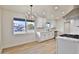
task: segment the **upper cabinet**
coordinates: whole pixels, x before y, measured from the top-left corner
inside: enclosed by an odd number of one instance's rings
[[[39,28],[43,28],[45,26],[46,22],[46,18],[38,17],[36,21],[36,27]]]
[[[45,18],[39,17],[38,17],[36,21],[36,27],[39,28],[45,28],[46,26],[47,25],[49,26],[49,24],[50,24],[50,29],[51,28],[54,28],[55,26],[55,22],[56,24],[55,20],[50,20]],[[47,23],[48,23],[50,23],[48,24]]]

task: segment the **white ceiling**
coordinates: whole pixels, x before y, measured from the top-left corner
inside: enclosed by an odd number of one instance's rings
[[[73,5],[33,5],[33,9],[32,7],[33,12],[32,13],[36,16],[44,16],[48,18],[49,19],[54,18],[55,19],[61,17],[65,15],[73,9]],[[29,13],[30,11],[30,6],[28,5],[2,5],[4,6],[0,6],[2,8],[10,10],[19,12],[24,13]],[[57,8],[56,9],[56,7],[57,7]]]

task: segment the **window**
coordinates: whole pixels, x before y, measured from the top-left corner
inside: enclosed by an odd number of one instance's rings
[[[26,27],[25,23],[25,19],[18,18],[14,18],[13,21],[13,33],[16,34],[20,34],[25,33]]]
[[[31,31],[29,32],[34,31],[35,23],[33,20],[27,20],[26,22],[27,28],[27,32],[28,32]]]

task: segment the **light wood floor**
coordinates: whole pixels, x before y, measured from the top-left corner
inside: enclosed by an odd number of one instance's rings
[[[55,53],[56,49],[56,41],[52,39],[50,40],[49,40],[42,42],[38,43],[40,42],[34,42],[22,45],[14,47],[3,49],[3,53],[6,54],[51,54]]]

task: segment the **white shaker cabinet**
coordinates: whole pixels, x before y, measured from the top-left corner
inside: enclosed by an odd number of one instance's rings
[[[38,43],[39,42],[40,42],[51,39],[54,37],[54,32],[53,31],[51,32],[37,32],[40,34],[37,34]]]
[[[36,26],[37,28],[41,28],[45,26],[46,22],[46,18],[38,17],[36,21]]]

